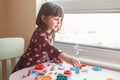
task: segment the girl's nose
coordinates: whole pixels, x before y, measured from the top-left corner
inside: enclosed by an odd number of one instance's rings
[[[61,19],[58,19],[58,24],[61,24]]]

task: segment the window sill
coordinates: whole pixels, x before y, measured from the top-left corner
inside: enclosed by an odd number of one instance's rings
[[[105,62],[101,61],[95,60],[84,58],[80,58],[78,59],[82,62],[80,63],[85,63],[89,65],[97,65],[98,67],[98,65],[104,68],[117,71],[120,71],[120,64],[114,63]]]

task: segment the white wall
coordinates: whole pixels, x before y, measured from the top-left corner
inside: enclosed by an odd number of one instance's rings
[[[42,3],[44,2],[41,0],[36,0],[36,15],[37,15]]]

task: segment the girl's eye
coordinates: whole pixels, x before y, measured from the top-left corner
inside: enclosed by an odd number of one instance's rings
[[[54,20],[60,20],[58,18],[54,18]]]
[[[54,20],[59,21],[63,20],[61,19],[63,18],[54,18]]]

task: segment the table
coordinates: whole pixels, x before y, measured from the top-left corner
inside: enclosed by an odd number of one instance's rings
[[[81,71],[80,69],[80,72],[76,74],[74,70],[72,70],[71,69],[72,73],[70,77],[70,80],[107,80],[109,78],[113,78],[109,80],[120,80],[120,72],[110,70],[102,68],[102,70],[100,71],[95,71],[93,70],[93,66],[91,66],[87,65],[86,67],[87,71]],[[65,70],[71,70],[69,69],[74,66],[72,66],[64,62],[63,64],[57,64],[49,62],[45,62],[47,63],[43,63],[47,71],[48,72],[44,74],[46,75],[50,75],[52,78],[52,80],[56,80],[56,76],[57,76],[58,73],[63,73],[63,75]],[[35,66],[33,66],[31,67],[25,68],[14,73],[10,75],[9,80],[35,80],[35,78],[37,75],[32,73],[28,76],[24,78],[23,79],[23,75],[27,75],[29,71],[35,68]],[[66,69],[63,70],[59,70],[58,67],[61,68],[59,67],[63,67]],[[50,70],[53,65],[55,70],[52,71]],[[56,72],[57,74],[55,74]]]

